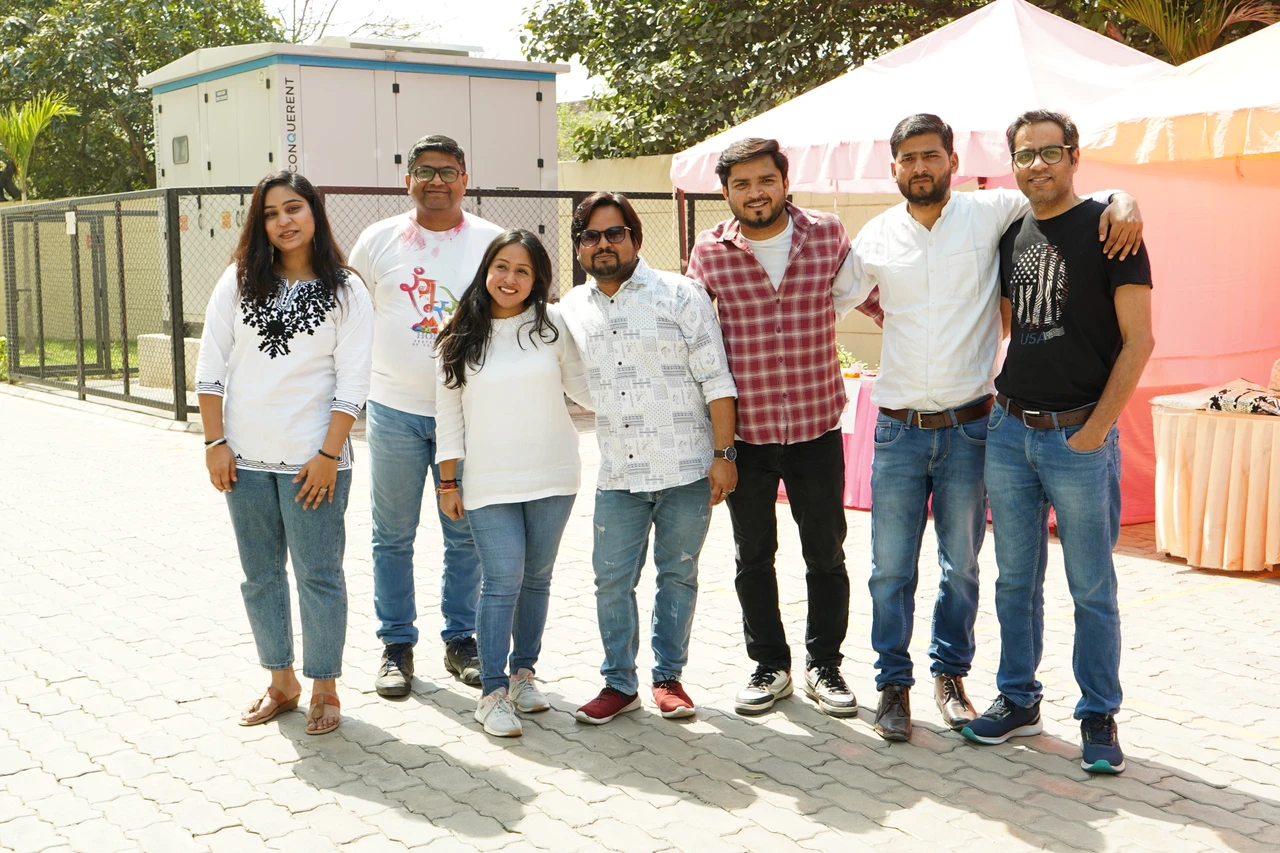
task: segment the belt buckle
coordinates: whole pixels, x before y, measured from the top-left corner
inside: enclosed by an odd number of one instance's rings
[[[925,416],[937,415],[941,413],[937,411],[924,412],[920,411],[915,411],[913,414],[915,418],[915,426],[920,429],[924,429],[922,418]]]
[[[1024,409],[1022,413],[1021,419],[1024,425],[1029,428],[1034,429],[1026,420],[1028,416],[1033,416],[1038,417],[1044,414],[1041,410],[1028,410]]]

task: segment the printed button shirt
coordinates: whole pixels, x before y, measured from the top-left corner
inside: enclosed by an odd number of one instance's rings
[[[587,368],[587,378],[596,411],[597,437],[601,456],[598,489],[649,492],[688,484],[708,476],[714,450],[708,405],[709,401],[738,395],[727,361],[721,333],[709,297],[697,283],[676,274],[654,270],[641,258],[631,278],[611,297],[602,292],[594,280],[573,289],[560,303],[561,315]]]
[[[833,284],[851,246],[843,224],[835,215],[805,210],[786,203],[794,227],[788,267],[777,291],[741,233],[736,219],[728,220],[698,235],[686,273],[703,285],[717,304],[731,370],[738,387],[737,434],[750,444],[791,444],[812,440],[837,427],[847,399],[836,351],[836,313],[832,295]],[[873,297],[859,309],[874,317],[876,309]]]

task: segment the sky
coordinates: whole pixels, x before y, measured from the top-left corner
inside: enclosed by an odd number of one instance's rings
[[[420,36],[419,41],[475,46],[483,49],[479,55],[489,58],[522,60],[518,30],[526,20],[524,9],[535,4],[536,0],[434,0],[430,4],[418,0],[339,0],[329,35],[346,35],[354,23],[371,16],[378,18],[392,16],[426,25],[436,25]],[[584,98],[591,92],[592,85],[583,68],[575,65],[570,73],[560,75],[557,80],[557,100],[562,102]],[[275,0],[274,6],[287,12],[292,3]],[[311,0],[323,6],[329,0]]]

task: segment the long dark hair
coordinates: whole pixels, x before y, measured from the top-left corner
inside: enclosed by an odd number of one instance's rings
[[[436,354],[444,371],[446,388],[462,388],[466,382],[466,369],[483,365],[492,330],[491,299],[486,284],[488,271],[499,251],[511,244],[520,243],[528,252],[532,261],[534,280],[525,308],[532,306],[535,311],[534,319],[522,326],[520,332],[526,331],[532,344],[535,334],[545,343],[552,343],[559,338],[559,331],[547,315],[547,304],[552,278],[551,261],[542,243],[534,233],[523,229],[509,229],[491,242],[471,283],[464,292],[452,316],[441,331],[436,342]]]
[[[311,263],[312,268],[330,296],[336,300],[341,288],[347,285],[346,259],[334,240],[322,199],[312,183],[299,173],[283,170],[266,176],[255,186],[246,219],[232,261],[236,264],[238,297],[257,302],[267,302],[276,295],[279,285],[273,267],[276,251],[268,239],[265,227],[265,194],[275,186],[287,186],[296,191],[309,205],[315,225]]]

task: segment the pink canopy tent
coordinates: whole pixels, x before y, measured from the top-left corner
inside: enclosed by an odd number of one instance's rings
[[[897,192],[889,171],[889,137],[899,119],[916,112],[936,112],[953,126],[962,175],[995,178],[1012,174],[1003,132],[1015,115],[1038,106],[1074,113],[1090,104],[1168,71],[1170,66],[1122,44],[1064,20],[1022,0],[996,0],[989,5],[862,66],[830,82],[673,156],[672,184],[684,191],[717,192],[720,187],[713,168],[719,155],[731,142],[748,137],[778,138],[791,161],[791,190],[801,192]]]

